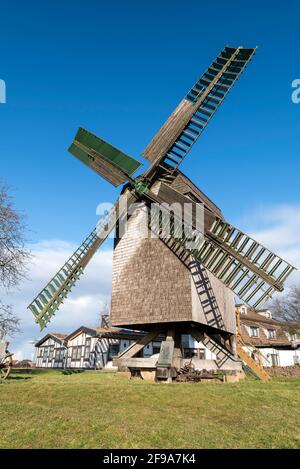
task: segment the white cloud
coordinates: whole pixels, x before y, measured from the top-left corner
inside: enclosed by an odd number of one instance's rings
[[[47,328],[40,332],[39,326],[34,322],[34,318],[27,306],[75,250],[77,246],[62,240],[50,240],[40,242],[30,246],[34,257],[29,270],[28,279],[23,283],[18,291],[2,296],[4,302],[13,304],[15,314],[21,318],[22,324],[22,333],[11,340],[10,348],[15,354],[17,359],[26,358],[32,358],[35,349],[30,342],[51,331],[70,333],[81,325],[96,326],[99,321],[99,314],[109,300],[111,291],[112,250],[108,249],[103,249],[96,253],[86,268],[84,273]]]

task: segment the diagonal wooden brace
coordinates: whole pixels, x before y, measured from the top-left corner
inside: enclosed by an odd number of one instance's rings
[[[158,327],[149,332],[143,337],[139,340],[130,345],[127,349],[116,357],[116,360],[121,359],[119,358],[125,359],[134,357],[139,351],[140,351],[150,342],[163,332],[163,331],[162,327]]]

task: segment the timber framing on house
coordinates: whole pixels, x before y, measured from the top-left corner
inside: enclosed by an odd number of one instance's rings
[[[236,308],[240,318],[240,335],[245,346],[244,349],[263,366],[291,366],[296,364],[300,364],[300,331],[295,333],[293,324],[284,323],[273,318],[270,310],[264,309],[255,311],[244,304],[238,304]]]

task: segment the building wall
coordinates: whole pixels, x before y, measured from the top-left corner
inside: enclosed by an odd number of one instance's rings
[[[125,350],[129,346],[131,345],[132,341],[122,339],[122,340],[107,338],[99,338],[87,332],[81,332],[75,337],[68,340],[67,349],[68,350],[66,364],[66,368],[85,369],[103,369],[111,359],[121,351]]]
[[[67,345],[67,351],[66,368],[94,368],[94,359],[93,355],[89,353],[86,360],[86,348],[87,350],[86,342],[88,338],[91,342],[91,350],[94,350],[95,343],[96,337],[86,332],[81,332],[76,336],[68,340]]]
[[[36,367],[41,368],[63,368],[64,364],[64,360],[66,352],[65,348],[61,342],[50,337],[37,348],[36,359]]]
[[[144,231],[145,224],[145,209],[137,209],[128,222],[128,230],[114,249],[112,283],[111,324],[127,326],[131,325],[160,323],[174,321],[183,321],[190,320],[192,315],[191,290],[191,284],[190,279],[186,272],[186,268],[180,260],[176,258],[164,244],[159,239],[142,239],[141,234],[146,232],[149,236],[149,230]]]
[[[298,359],[298,363],[300,363],[300,350],[287,350],[281,349],[267,348],[263,348],[265,349],[260,349],[261,353],[269,360],[265,360],[265,362],[264,366],[272,366],[272,362],[271,357],[273,354],[278,356],[278,366],[292,366],[296,364]]]
[[[252,347],[243,347],[246,352],[250,355],[253,350],[258,349],[260,354],[256,356],[256,360],[260,362],[264,367],[270,367],[275,365],[284,367],[285,366],[292,366],[296,364],[300,364],[300,349],[284,349],[276,348],[268,347],[270,348],[262,347]],[[274,358],[271,357],[274,356]]]

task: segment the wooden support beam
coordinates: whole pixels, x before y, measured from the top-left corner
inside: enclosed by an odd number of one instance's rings
[[[126,359],[134,357],[137,353],[143,349],[146,345],[154,339],[160,334],[162,333],[162,327],[156,327],[139,340],[130,345],[126,350],[116,357],[116,360],[121,359]]]

